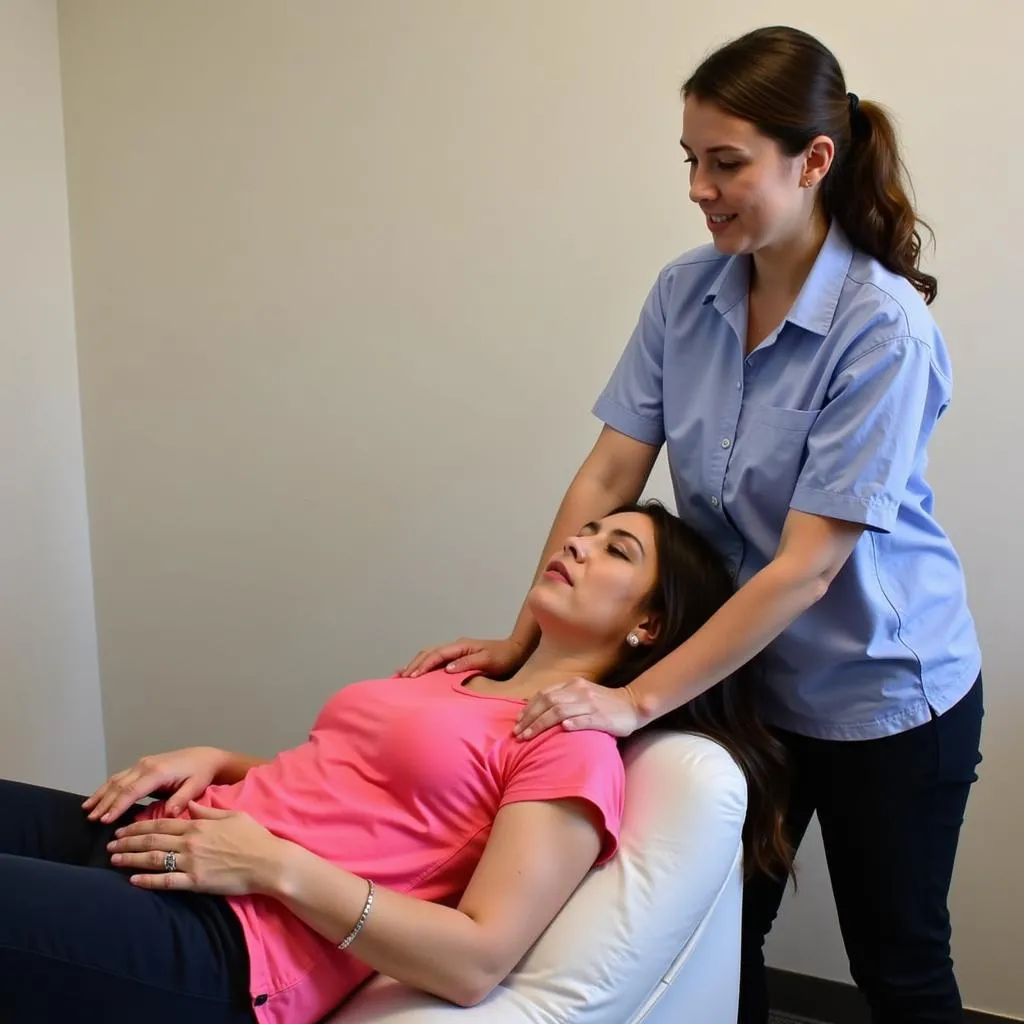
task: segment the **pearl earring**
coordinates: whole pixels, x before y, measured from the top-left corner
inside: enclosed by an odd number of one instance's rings
[[[630,646],[634,648],[638,646],[640,642],[640,638],[635,631],[629,633],[627,637],[627,642]]]

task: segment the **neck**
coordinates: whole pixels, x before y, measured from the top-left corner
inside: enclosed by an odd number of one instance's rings
[[[796,299],[828,235],[829,225],[823,214],[816,207],[808,229],[789,241],[767,246],[754,254],[751,281],[751,291],[761,294]]]
[[[525,663],[504,685],[514,689],[517,695],[526,699],[550,686],[564,683],[576,676],[596,682],[611,666],[615,657],[614,653],[591,650],[576,650],[547,641],[543,638]]]

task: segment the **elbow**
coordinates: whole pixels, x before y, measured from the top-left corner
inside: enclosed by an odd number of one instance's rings
[[[504,952],[490,946],[486,940],[481,939],[476,948],[472,957],[466,957],[450,981],[450,990],[445,996],[449,1001],[461,1007],[468,1008],[482,1003],[501,983],[511,971],[520,957],[510,958]]]
[[[449,992],[444,995],[449,1001],[463,1008],[470,1008],[483,1002],[498,985],[502,979],[495,974],[481,969],[474,969],[466,972],[464,976],[454,979]]]
[[[819,575],[813,578],[808,585],[808,596],[809,602],[808,607],[812,606],[816,604],[825,597],[836,574],[832,572],[828,572]]]
[[[448,999],[448,1000],[461,1008],[470,1008],[475,1006],[482,1002],[493,989],[494,985],[487,988],[476,988],[468,987],[460,989]]]
[[[776,578],[780,581],[783,591],[793,595],[801,609],[805,610],[816,604],[826,596],[832,582],[838,573],[838,569],[814,567],[799,564],[795,565],[784,557],[778,557],[774,564]]]

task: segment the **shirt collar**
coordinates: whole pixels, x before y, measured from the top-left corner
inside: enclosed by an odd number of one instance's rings
[[[833,220],[827,236],[807,278],[786,318],[790,323],[823,337],[831,330],[840,295],[852,262],[854,249],[837,222]],[[748,291],[750,258],[745,255],[730,258],[704,297],[703,303],[714,302],[715,308],[722,316],[747,296]]]

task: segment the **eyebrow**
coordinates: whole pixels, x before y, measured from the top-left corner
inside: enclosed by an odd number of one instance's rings
[[[635,543],[639,549],[642,556],[646,553],[643,544],[637,536],[630,532],[620,528],[614,528],[609,531],[610,536],[621,539],[629,540]],[[584,525],[581,532],[588,531],[596,533],[600,528],[598,522],[592,521]]]
[[[716,146],[709,147],[706,153],[713,154],[723,152],[732,152],[741,153],[745,151],[742,148],[734,145],[725,144]],[[693,150],[687,145],[683,139],[680,139],[680,146],[689,153],[693,153]]]

